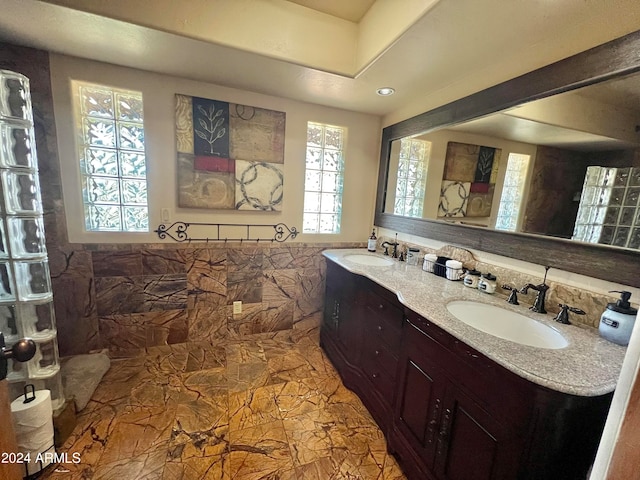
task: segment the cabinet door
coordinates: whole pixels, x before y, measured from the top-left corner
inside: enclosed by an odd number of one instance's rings
[[[437,477],[443,480],[498,480],[516,478],[519,461],[519,454],[522,450],[523,439],[478,405],[474,400],[451,384],[447,392],[439,428],[434,469]]]
[[[430,469],[433,465],[444,408],[446,388],[448,381],[436,364],[426,357],[423,350],[425,346],[423,335],[412,325],[406,322],[405,326],[404,349],[400,356],[399,362],[398,391],[394,414],[394,424],[412,448]]]

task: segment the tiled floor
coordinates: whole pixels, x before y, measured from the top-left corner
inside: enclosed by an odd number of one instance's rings
[[[343,386],[337,374],[317,343],[317,332],[299,334],[295,330],[269,334],[260,334],[226,343],[224,347],[203,343],[149,348],[146,356],[114,361],[86,408],[81,413],[77,427],[60,452],[80,453],[80,464],[67,463],[49,468],[41,478],[48,480],[109,479],[127,480],[184,479],[284,480],[367,479],[401,480],[405,478],[394,459],[388,454],[382,434],[358,398]]]

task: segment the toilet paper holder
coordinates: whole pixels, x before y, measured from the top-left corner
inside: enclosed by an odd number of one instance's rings
[[[15,343],[12,348],[7,349],[5,343],[4,334],[0,331],[0,381],[6,379],[8,364],[7,359],[12,358],[20,362],[25,362],[30,360],[35,355],[36,349],[36,345],[34,341],[28,338],[24,338]]]

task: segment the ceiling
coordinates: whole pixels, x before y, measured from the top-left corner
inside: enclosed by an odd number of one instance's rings
[[[59,53],[282,97],[382,116],[382,124],[390,124],[462,97],[631,32],[640,29],[640,3],[635,0],[532,0],[525,2],[506,2],[499,0],[193,0],[178,2],[167,0],[109,0],[0,0],[0,40]],[[232,10],[236,23],[211,25],[197,21],[208,14],[215,20]],[[262,21],[256,14],[268,8],[279,12],[273,22]],[[397,94],[384,98],[375,94],[377,87],[394,86]],[[344,57],[349,65],[333,68],[332,60]],[[246,15],[247,22],[238,23],[237,15]],[[211,38],[220,30],[228,37]],[[218,8],[213,14],[204,6]],[[245,23],[251,27],[237,33]],[[313,49],[307,56],[302,47]],[[288,23],[277,22],[278,18],[286,18]],[[318,34],[310,41],[305,35]],[[153,8],[162,4],[168,8]]]

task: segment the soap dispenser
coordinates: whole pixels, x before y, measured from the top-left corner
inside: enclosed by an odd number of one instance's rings
[[[637,310],[630,305],[629,300],[632,294],[627,291],[612,291],[609,293],[620,293],[620,298],[614,303],[608,303],[607,308],[602,315],[599,326],[599,332],[602,337],[610,341],[624,346],[628,345],[635,321]]]

